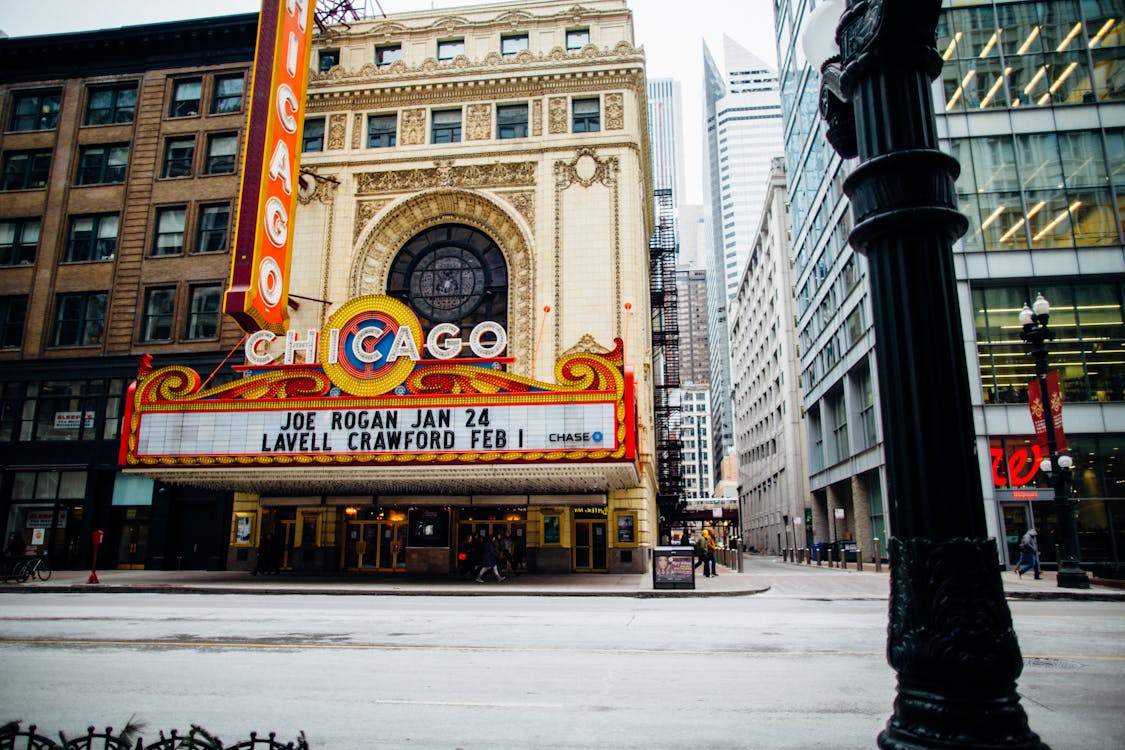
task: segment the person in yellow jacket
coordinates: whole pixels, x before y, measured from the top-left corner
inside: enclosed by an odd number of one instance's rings
[[[717,552],[718,546],[715,541],[713,533],[710,529],[704,529],[702,532],[704,546],[705,546],[704,560],[703,564],[705,577],[717,576],[716,563],[717,565]]]

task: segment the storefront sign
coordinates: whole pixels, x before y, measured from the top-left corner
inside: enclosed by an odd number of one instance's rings
[[[39,527],[51,527],[53,514],[51,510],[28,510],[26,516],[25,526],[28,528]],[[67,509],[60,509],[58,512],[57,528],[66,528],[67,522]]]
[[[80,427],[92,428],[94,426],[95,414],[93,411],[80,412],[81,411],[74,411],[70,412],[58,412],[55,414],[53,426],[55,430],[74,431],[80,429]]]
[[[288,285],[293,233],[292,222],[296,206],[300,156],[315,0],[263,0],[259,21],[252,90],[242,164],[242,182],[237,215],[230,285],[224,300],[224,312],[232,316],[245,331],[283,330],[287,319]]]
[[[453,408],[309,409],[297,411],[269,409],[206,412],[154,413],[145,415],[137,432],[136,456],[261,456],[278,455],[402,453],[425,451],[430,453],[549,451],[613,450],[617,447],[614,403],[582,403],[576,404],[508,405]]]
[[[401,300],[374,294],[341,304],[321,331],[287,332],[284,350],[271,353],[270,344],[280,345],[274,332],[258,332],[249,337],[246,366],[236,367],[244,378],[205,390],[198,372],[176,365],[155,369],[143,358],[140,376],[130,389],[119,458],[126,467],[319,465],[336,464],[380,466],[440,462],[632,462],[636,456],[634,376],[624,364],[622,340],[608,354],[577,352],[563,356],[555,366],[556,383],[540,381],[505,371],[512,360],[499,357],[508,346],[504,328],[493,322],[478,323],[464,339],[456,325],[436,326],[424,336],[416,316]],[[457,359],[466,345],[475,357]]]

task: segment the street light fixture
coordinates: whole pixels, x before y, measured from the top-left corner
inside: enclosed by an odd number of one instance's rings
[[[891,579],[887,655],[898,676],[894,711],[877,741],[882,750],[916,748],[1045,748],[1031,728],[1015,687],[1023,661],[1002,588],[997,544],[988,535],[952,247],[968,225],[958,210],[954,180],[961,169],[955,159],[939,150],[930,83],[940,75],[943,61],[934,46],[942,0],[850,0],[819,3],[802,40],[807,57],[821,72],[820,109],[831,145],[844,158],[860,157],[844,184],[855,218],[849,244],[867,257],[884,430]]]
[[[1072,458],[1068,455],[1060,455],[1061,397],[1052,397],[1048,377],[1048,355],[1046,342],[1054,339],[1054,333],[1049,327],[1050,304],[1040,292],[1032,306],[1025,304],[1019,314],[1019,321],[1022,327],[1021,338],[1029,345],[1029,352],[1034,360],[1039,399],[1029,398],[1034,420],[1037,409],[1039,413],[1037,432],[1043,432],[1049,456],[1043,460],[1040,467],[1049,480],[1054,490],[1054,505],[1059,553],[1057,587],[1087,589],[1091,586],[1087,574],[1079,566],[1079,547],[1074,514],[1075,501],[1070,494]]]

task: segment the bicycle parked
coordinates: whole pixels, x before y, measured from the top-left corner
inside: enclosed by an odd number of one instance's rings
[[[52,570],[45,557],[35,557],[26,560],[19,564],[19,569],[16,573],[17,580],[21,582],[37,577],[41,581],[48,581],[52,574]]]

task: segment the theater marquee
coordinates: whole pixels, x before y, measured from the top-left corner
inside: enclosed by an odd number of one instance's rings
[[[455,326],[437,327],[423,336],[417,316],[397,299],[373,295],[348,302],[334,313],[321,331],[287,332],[279,363],[271,365],[268,344],[277,343],[273,334],[263,333],[247,342],[241,380],[205,389],[198,372],[183,366],[152,368],[146,359],[137,381],[130,388],[120,453],[120,462],[128,468],[154,467],[315,466],[632,462],[635,457],[634,385],[631,370],[623,365],[621,342],[608,354],[574,353],[556,362],[554,384],[504,372],[506,333],[498,324],[480,323],[463,342]]]

